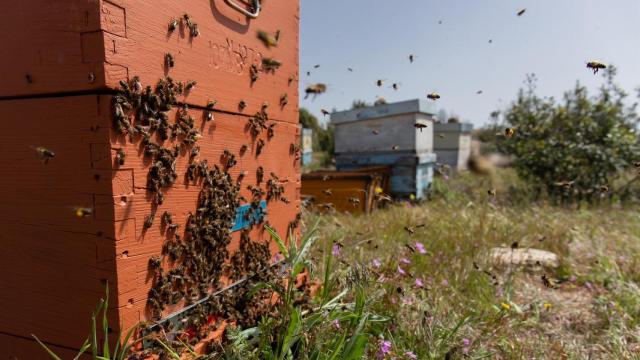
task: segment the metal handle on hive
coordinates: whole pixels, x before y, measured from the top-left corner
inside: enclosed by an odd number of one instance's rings
[[[254,6],[253,4],[254,10],[253,12],[249,12],[248,10],[234,2],[234,0],[225,0],[225,1],[229,6],[243,14],[254,19],[258,17],[260,12],[260,0],[253,0]]]

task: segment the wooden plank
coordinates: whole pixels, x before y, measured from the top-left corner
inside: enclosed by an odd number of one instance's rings
[[[241,99],[247,103],[245,114],[254,114],[265,101],[272,105],[272,116],[286,122],[297,123],[298,83],[298,54],[299,2],[294,0],[272,2],[265,5],[258,19],[248,19],[229,7],[224,0],[201,1],[143,0],[133,2],[120,0],[90,2],[77,0],[61,2],[38,0],[26,2],[14,0],[0,16],[1,39],[6,52],[13,55],[0,59],[0,77],[4,79],[0,92],[0,97],[94,90],[108,87],[117,89],[119,80],[138,75],[144,84],[153,85],[159,78],[168,75],[180,81],[195,80],[199,83],[182,101],[204,106],[208,100],[218,100],[217,108],[230,112],[239,112],[238,105]],[[200,35],[193,39],[183,24],[171,34],[166,31],[170,19],[182,17],[187,12],[198,25]],[[266,48],[256,36],[258,29],[273,33],[280,29],[281,35],[278,47]],[[262,70],[262,58],[276,58],[283,65],[273,73]],[[257,81],[252,86],[249,67],[253,64],[259,65],[261,70]],[[168,52],[174,55],[176,65],[169,70],[164,67],[164,55]],[[278,106],[281,96],[286,93],[290,104],[282,108]],[[12,29],[23,28],[17,37]],[[31,46],[23,46],[26,38]],[[25,80],[28,73],[32,82]]]
[[[3,352],[4,359],[13,360],[47,360],[51,358],[45,351],[33,338],[23,337],[0,333],[0,347]],[[78,343],[74,348],[61,347],[54,344],[48,343],[48,340],[39,335],[37,331],[34,331],[40,340],[46,342],[48,347],[62,359],[74,359],[78,352],[75,348],[79,348],[82,343]],[[90,360],[91,356],[90,355],[80,356],[79,360]]]

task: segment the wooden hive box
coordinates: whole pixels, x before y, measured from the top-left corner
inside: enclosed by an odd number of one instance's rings
[[[147,302],[156,272],[149,267],[149,259],[160,255],[166,242],[174,238],[160,218],[165,211],[170,212],[178,233],[186,239],[189,214],[197,214],[206,175],[193,182],[186,175],[191,165],[207,160],[210,170],[215,164],[224,170],[229,157],[223,154],[227,149],[238,162],[227,171],[234,182],[243,174],[240,206],[253,201],[248,185],[257,185],[257,167],[264,169],[263,191],[271,172],[277,176],[287,202],[274,198],[266,202],[267,222],[283,235],[299,215],[300,165],[299,156],[300,130],[298,124],[298,1],[269,1],[255,20],[231,8],[224,0],[182,0],[136,1],[72,0],[60,2],[35,1],[11,1],[0,16],[0,29],[5,51],[13,55],[0,57],[0,112],[3,116],[4,131],[0,133],[1,159],[5,174],[0,181],[0,259],[0,347],[9,359],[43,359],[47,357],[29,335],[33,333],[65,356],[79,347],[88,334],[90,314],[109,283],[111,331],[126,330],[138,322],[168,316],[185,306],[184,299],[154,315]],[[195,88],[177,95],[172,109],[162,112],[172,127],[182,117],[193,119],[192,135],[180,134],[163,140],[156,130],[148,141],[168,150],[178,144],[173,184],[161,187],[164,198],[160,205],[150,171],[160,158],[156,155],[147,156],[142,132],[132,136],[116,131],[114,99],[133,98],[150,86],[152,94],[157,83],[167,76],[181,82],[197,81]],[[247,123],[268,104],[266,125],[274,124],[272,137],[264,130],[254,137]],[[268,48],[256,37],[256,31],[281,32],[278,46]],[[213,260],[225,264],[238,249],[241,231],[232,231],[227,254]],[[131,110],[123,109],[133,125],[149,125],[149,115],[133,120],[141,105]],[[268,242],[269,235],[256,225],[248,235],[253,242]],[[262,58],[277,59],[283,64],[273,72],[262,68]],[[56,154],[45,164],[33,148],[46,147]],[[192,37],[183,17],[185,13],[198,24],[199,36]],[[77,206],[93,210],[83,218],[74,216]],[[221,288],[232,281],[223,275],[210,292]],[[165,53],[172,53],[176,66],[165,67]],[[168,24],[173,17],[180,20],[175,31],[168,32]],[[130,95],[122,95],[121,80],[132,89]],[[257,80],[251,80],[251,65],[258,67]],[[161,264],[165,272],[173,268],[164,257]],[[144,222],[151,213],[156,216],[148,229]],[[191,158],[193,146],[199,147],[199,153]],[[198,137],[194,146],[184,139]],[[275,253],[276,245],[269,242],[271,253]],[[208,108],[209,101],[217,101],[213,109]],[[258,142],[265,141],[258,156]],[[239,216],[234,227],[246,220]],[[135,90],[137,78],[143,88]],[[288,103],[280,104],[285,94]]]

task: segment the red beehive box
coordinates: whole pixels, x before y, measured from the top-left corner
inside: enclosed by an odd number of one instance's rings
[[[267,202],[267,221],[283,235],[299,212],[300,168],[293,144],[299,144],[297,79],[298,73],[298,1],[267,1],[256,20],[239,13],[223,0],[100,1],[96,0],[72,0],[61,2],[39,1],[13,1],[0,15],[4,53],[12,55],[0,57],[0,114],[4,115],[0,143],[4,176],[0,180],[0,207],[2,227],[0,246],[0,346],[10,359],[46,359],[45,355],[29,335],[33,333],[65,357],[80,346],[88,334],[90,314],[109,281],[111,318],[110,325],[115,333],[152,318],[147,300],[154,278],[148,260],[161,254],[168,237],[160,216],[168,210],[181,235],[186,230],[190,213],[196,214],[203,181],[190,181],[186,176],[191,164],[207,160],[210,168],[217,165],[224,170],[225,149],[235,156],[237,163],[227,171],[234,181],[244,173],[240,194],[248,204],[253,196],[247,185],[257,185],[257,167],[265,169],[262,190],[273,172],[290,203],[273,199]],[[150,141],[166,149],[179,145],[174,164],[177,176],[171,186],[162,187],[164,201],[158,205],[156,192],[150,188],[150,169],[158,159],[145,154],[146,146],[139,133],[133,137],[118,133],[114,126],[114,96],[121,90],[120,81],[132,85],[137,75],[143,88],[169,76],[177,81],[197,81],[195,88],[178,95],[172,109],[164,112],[173,127],[183,112],[195,121],[192,126],[198,133],[199,154],[190,159],[193,146],[184,142],[185,134],[164,140],[153,134]],[[275,124],[273,138],[265,131],[253,136],[247,123],[267,103],[268,125]],[[267,48],[256,36],[257,30],[281,34],[277,47]],[[40,146],[53,150],[56,155],[45,164],[33,148]],[[275,58],[283,64],[273,72],[262,68],[262,58]],[[199,36],[192,37],[183,17],[185,13],[198,24]],[[250,235],[251,241],[269,241],[266,232],[255,226]],[[241,232],[235,231],[227,248],[230,255],[237,250]],[[184,306],[184,300],[165,308],[161,316],[167,316]],[[74,207],[91,208],[93,213],[81,218],[74,216]],[[125,110],[133,125],[149,125],[135,118],[135,110]],[[165,66],[165,53],[171,53],[176,63],[172,69]],[[180,19],[177,29],[170,33],[167,26],[172,19]],[[251,82],[251,65],[258,66],[258,79]],[[145,229],[145,221],[150,214],[156,214],[153,224]],[[223,276],[217,289],[231,282]],[[288,104],[280,106],[282,95],[287,94]],[[208,101],[217,101],[213,111],[207,108]],[[258,156],[257,150],[260,139],[265,144]],[[242,100],[247,104],[242,110],[238,105]],[[210,111],[214,120],[206,121]],[[228,262],[223,256],[215,261]],[[118,162],[124,153],[124,165]]]

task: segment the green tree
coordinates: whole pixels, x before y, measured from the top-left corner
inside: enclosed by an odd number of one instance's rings
[[[313,130],[313,150],[333,154],[334,144],[333,126],[329,124],[326,128],[321,126],[317,118],[304,108],[299,108],[299,120],[304,128],[309,128]]]
[[[536,95],[536,75],[529,75],[525,81],[526,87],[519,91],[517,99],[504,114],[506,125],[516,130],[512,136],[502,136],[498,141],[498,146],[501,151],[515,156],[514,165],[520,175],[554,198],[562,201],[585,200],[591,201],[603,197],[605,192],[611,194],[613,180],[639,158],[638,138],[635,132],[638,119],[634,106],[626,106],[624,100],[628,95],[614,83],[615,68],[611,67],[604,72],[605,81],[595,96],[589,96],[586,88],[578,83],[573,90],[566,92],[562,102],[557,102],[553,99]]]

